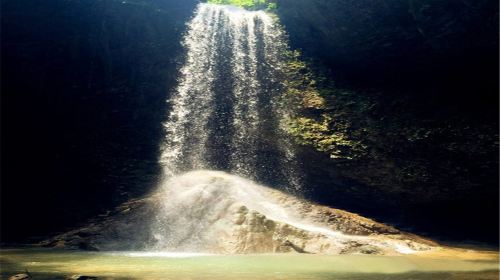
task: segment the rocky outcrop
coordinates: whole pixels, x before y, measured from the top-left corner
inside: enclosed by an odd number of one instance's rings
[[[274,253],[361,254],[403,254],[432,249],[436,244],[432,242],[349,212],[314,204],[279,191],[264,187],[242,178],[221,172],[207,171],[196,171],[168,180],[165,188],[144,199],[132,201],[124,204],[111,213],[93,221],[87,226],[59,235],[42,243],[42,246],[91,250],[153,250],[201,252],[232,254],[261,253]]]
[[[8,280],[28,280],[33,279],[29,273],[23,273],[21,274],[17,274],[9,277]]]
[[[71,276],[66,278],[66,280],[96,280],[99,278],[97,277],[92,276],[78,275],[73,275]]]
[[[41,242],[41,246],[62,249],[67,249],[67,248],[91,251],[121,249],[122,250],[137,250],[145,247],[146,243],[152,240],[148,234],[149,230],[143,221],[151,220],[149,219],[156,214],[154,205],[158,199],[153,196],[147,198],[132,200],[121,205],[113,210],[99,216],[89,221],[86,225],[59,235],[46,241]]]

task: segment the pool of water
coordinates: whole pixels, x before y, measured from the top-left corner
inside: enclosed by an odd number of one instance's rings
[[[477,258],[455,258],[448,256],[386,256],[352,255],[331,256],[299,254],[265,255],[211,255],[180,253],[107,252],[92,252],[66,251],[47,249],[0,249],[0,269],[3,280],[8,276],[28,270],[35,279],[62,279],[66,276],[76,274],[97,276],[101,279],[219,279],[285,279],[289,280],[300,279],[359,280],[363,279],[414,280],[434,279],[487,280],[499,279],[498,254]]]

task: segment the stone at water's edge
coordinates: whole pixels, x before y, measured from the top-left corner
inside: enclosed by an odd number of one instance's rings
[[[92,276],[78,275],[73,275],[71,276],[66,278],[66,280],[96,280],[99,278],[97,277]]]
[[[30,275],[26,273],[21,273],[23,274],[17,274],[12,276],[7,279],[9,280],[28,280],[33,279]]]
[[[128,202],[124,204],[105,216],[91,221],[88,225],[57,236],[41,244],[48,247],[100,250],[152,250],[221,253],[286,253],[290,252],[332,254],[350,254],[355,253],[388,255],[405,254],[432,249],[436,244],[432,242],[349,212],[318,205],[269,188],[258,185],[248,180],[222,172],[208,171],[195,171],[174,178],[167,182],[165,188],[145,198]]]

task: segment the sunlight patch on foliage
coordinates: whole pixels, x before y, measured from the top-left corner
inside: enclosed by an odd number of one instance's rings
[[[289,97],[299,100],[302,108],[313,109],[323,109],[326,103],[325,99],[320,94],[317,88],[317,78],[310,70],[305,62],[300,59],[301,55],[299,51],[291,51],[287,54],[288,60],[285,70],[287,78],[285,81],[286,92]]]
[[[287,53],[287,63],[284,70],[286,78],[284,82],[287,106],[296,109],[295,114],[289,116],[286,125],[287,132],[294,137],[299,144],[313,146],[316,150],[330,154],[330,158],[352,160],[366,153],[366,146],[361,142],[351,137],[351,125],[342,118],[333,114],[329,111],[332,105],[328,105],[327,98],[331,101],[335,99],[335,96],[342,99],[343,92],[339,92],[325,83],[325,78],[313,72],[310,68],[308,64],[301,59],[301,53],[298,51],[291,51]],[[358,104],[363,106],[366,104],[360,103]]]
[[[345,159],[354,159],[350,152],[350,151],[357,146],[356,142],[349,139],[347,132],[347,126],[342,129],[335,129],[330,126],[332,118],[326,114],[323,114],[320,120],[304,117],[299,117],[291,120],[289,124],[289,133],[294,136],[300,144],[314,146],[319,151],[328,153],[331,158],[338,159],[342,158]]]

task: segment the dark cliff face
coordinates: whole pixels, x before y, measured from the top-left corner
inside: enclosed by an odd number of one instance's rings
[[[327,109],[316,113],[329,115],[332,119],[329,125],[332,130],[339,126],[348,127],[346,134],[351,141],[367,148],[362,154],[353,154],[354,160],[332,159],[306,151],[303,156],[308,160],[318,162],[313,170],[307,170],[313,190],[311,195],[317,200],[378,218],[421,233],[458,240],[468,239],[498,243],[498,1],[406,1],[280,0],[278,14],[288,33],[292,47],[301,49],[313,68],[335,82],[326,88]]]
[[[175,85],[179,55],[182,51],[180,39],[197,1],[186,0],[140,1],[71,1],[57,0],[53,1],[2,1],[2,204],[2,241],[20,240],[73,226],[133,196],[141,195],[152,187],[160,173],[157,162],[158,150],[169,90]]]
[[[464,100],[469,110],[475,101],[482,105],[495,102],[498,74],[498,2],[493,0],[469,1],[452,1],[448,0],[430,1],[385,1],[363,0],[359,1],[337,0],[330,1],[324,0],[301,1],[297,0],[280,0],[278,12],[283,23],[286,27],[293,47],[301,48],[305,53],[331,68],[335,80],[350,85],[355,84],[359,87],[378,87],[386,89],[396,88],[400,94],[402,88],[418,90],[434,101],[442,101],[450,106]],[[463,93],[475,91],[474,100]],[[496,109],[495,103],[488,109]],[[440,95],[441,100],[435,95]]]
[[[333,80],[336,94],[327,95],[328,109],[324,112],[332,116],[332,130],[336,122],[349,125],[349,138],[368,147],[368,152],[352,160],[334,159],[307,146],[301,152],[311,198],[322,203],[352,211],[406,228],[453,240],[469,240],[496,242],[498,230],[498,100],[498,3],[490,0],[468,1],[280,0],[278,13],[289,35],[292,47],[301,49],[316,71]],[[111,0],[81,1],[74,0],[32,1],[4,0],[2,4],[2,104],[2,190],[1,197],[2,241],[28,241],[33,237],[46,235],[72,227],[129,199],[144,194],[154,187],[161,173],[157,162],[158,146],[163,136],[161,122],[165,120],[167,95],[175,83],[183,50],[179,41],[197,0],[115,1]]]

